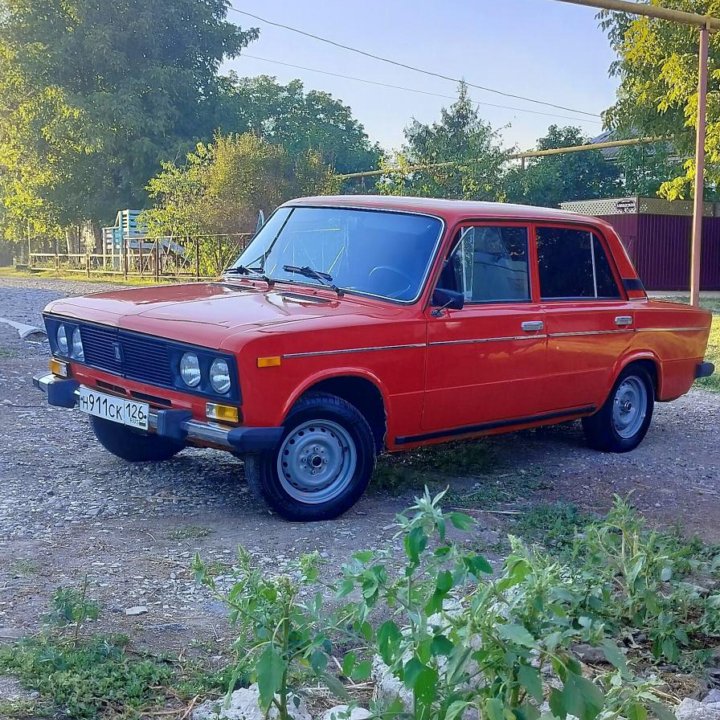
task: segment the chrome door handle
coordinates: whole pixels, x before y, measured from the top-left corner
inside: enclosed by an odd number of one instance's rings
[[[631,325],[633,321],[632,316],[616,316],[614,321],[617,326],[627,326]]]
[[[521,323],[521,327],[523,331],[528,332],[540,331],[544,329],[544,321],[525,321]]]

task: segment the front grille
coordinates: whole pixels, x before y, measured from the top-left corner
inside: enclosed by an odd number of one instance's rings
[[[166,343],[160,340],[113,328],[80,324],[80,331],[87,365],[132,379],[156,385],[172,387],[173,383],[168,347]]]
[[[130,378],[160,385],[172,385],[172,379],[168,349],[166,344],[158,340],[135,335],[130,335],[120,330],[119,337],[123,360],[122,366],[125,375]]]
[[[118,374],[122,373],[122,363],[115,355],[114,345],[118,340],[118,329],[86,325],[81,325],[80,330],[86,364]]]

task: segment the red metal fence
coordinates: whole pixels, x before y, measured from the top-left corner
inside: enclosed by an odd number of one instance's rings
[[[690,203],[685,201],[668,202],[657,198],[615,198],[617,199],[563,203],[562,208],[600,217],[611,224],[620,236],[647,290],[668,291],[689,291],[692,218]],[[701,291],[720,291],[720,206],[706,202],[703,229],[701,266]]]

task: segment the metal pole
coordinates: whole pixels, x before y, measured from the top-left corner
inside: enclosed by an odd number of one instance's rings
[[[698,101],[696,127],[696,136],[694,198],[694,204],[692,230],[691,255],[690,301],[693,306],[699,306],[701,262],[702,227],[704,204],[704,175],[705,153],[706,119],[706,99],[707,87],[709,30],[707,26],[700,29],[698,85]]]
[[[643,2],[633,2],[626,0],[559,0],[568,3],[578,5],[652,17],[715,30],[720,30],[720,19],[709,16],[667,8],[661,6]]]

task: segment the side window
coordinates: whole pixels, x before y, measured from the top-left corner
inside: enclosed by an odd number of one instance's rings
[[[620,297],[606,254],[598,238],[591,231],[548,227],[537,227],[537,240],[541,299],[602,298],[616,299]]]
[[[471,226],[460,229],[454,250],[447,262],[440,279],[439,287],[463,292],[467,303],[477,303],[529,301],[530,295],[528,260],[528,228],[495,226]]]

